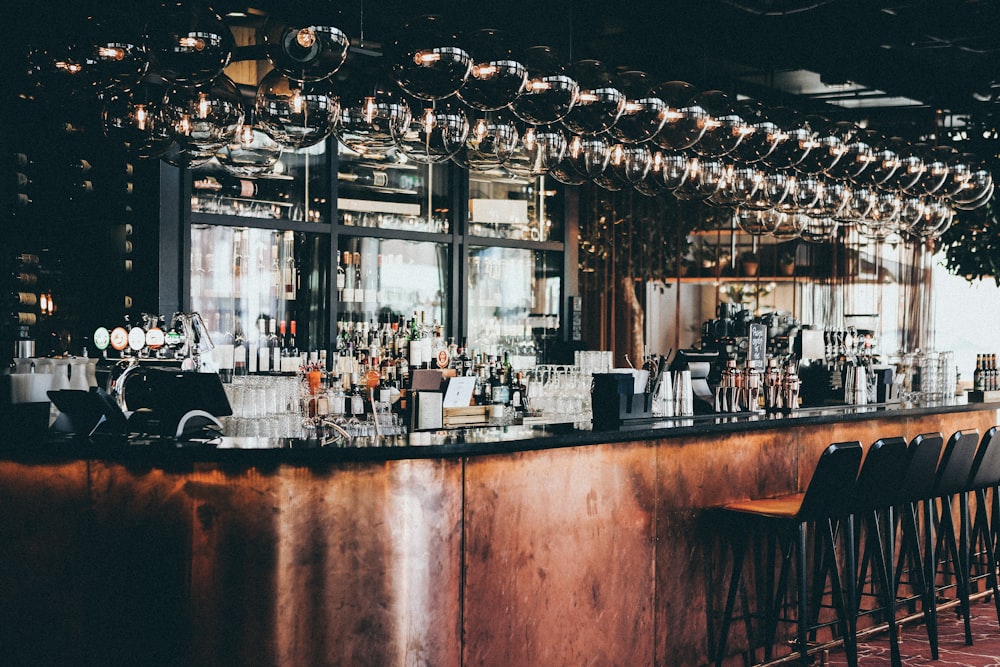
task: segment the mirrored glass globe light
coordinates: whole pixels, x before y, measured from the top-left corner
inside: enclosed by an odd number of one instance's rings
[[[814,204],[805,211],[811,217],[819,218],[840,216],[850,199],[852,192],[845,182],[826,179],[822,183],[821,194]]]
[[[711,157],[718,157],[730,154],[753,130],[734,109],[731,99],[725,93],[716,90],[703,92],[693,97],[692,104],[705,110],[708,114],[705,132],[692,149],[700,155]]]
[[[763,213],[770,216],[773,223],[768,235],[780,242],[785,242],[794,240],[800,237],[806,222],[808,216],[802,215],[798,212],[785,212],[771,209]]]
[[[720,206],[738,207],[748,200],[751,199],[762,182],[762,175],[757,169],[750,165],[731,165],[727,166],[726,176],[720,189],[708,199],[708,203]]]
[[[899,223],[902,230],[911,231],[920,224],[927,206],[927,200],[923,197],[911,196],[903,196],[899,216]]]
[[[628,189],[631,185],[622,177],[620,173],[611,168],[611,162],[609,159],[609,165],[604,171],[592,179],[595,184],[604,189],[613,192]],[[612,157],[614,154],[614,147],[612,147]]]
[[[394,133],[401,133],[409,126],[412,115],[410,106],[400,93],[383,85],[377,85],[370,89],[354,95],[349,102],[341,105],[339,125],[336,129],[340,141],[353,152],[370,159],[383,159],[396,150]]]
[[[84,24],[84,36],[80,43],[80,55],[83,68],[83,74],[88,84],[100,91],[115,90],[128,90],[139,84],[149,67],[149,61],[138,30],[129,25],[123,20],[104,19],[98,20],[92,19]]]
[[[394,38],[385,45],[383,56],[387,73],[405,91],[416,98],[427,101],[444,99],[456,93],[468,79],[473,64],[471,56],[457,44],[457,36],[446,27],[441,17],[429,15],[416,18],[403,24]]]
[[[902,163],[897,151],[898,142],[887,139],[882,139],[873,145],[872,153],[873,157],[871,165],[859,177],[855,178],[855,182],[868,185],[887,186]]]
[[[521,177],[540,176],[546,174],[558,164],[564,157],[568,143],[564,132],[556,126],[528,126],[523,131],[512,153],[504,162],[504,167],[513,174]]]
[[[781,205],[792,192],[796,180],[784,171],[765,170],[757,169],[755,173],[755,178],[758,182],[752,193],[744,200],[743,207],[750,210],[767,210]]]
[[[244,117],[241,98],[234,82],[225,75],[220,75],[213,84],[200,87],[175,87],[168,92],[164,100],[164,115],[170,124],[174,139],[183,147],[190,147],[203,151],[215,151],[233,138]]]
[[[552,167],[549,173],[555,180],[562,184],[574,186],[586,183],[590,180],[585,174],[580,173],[574,165],[565,157]]]
[[[753,164],[762,160],[772,153],[780,142],[788,138],[769,117],[762,104],[758,100],[748,99],[737,102],[736,111],[753,131],[746,134],[733,153],[734,159],[747,164]]]
[[[697,91],[691,84],[680,81],[670,81],[658,85],[650,92],[667,104],[666,119],[660,131],[651,140],[665,150],[680,150],[692,147],[699,141],[707,130],[709,118],[708,112],[693,101]]]
[[[102,115],[105,134],[109,139],[123,143],[130,153],[141,158],[157,157],[165,151],[173,141],[170,123],[163,115],[163,100],[166,94],[166,87],[160,84],[150,83],[141,83],[130,92],[122,91],[111,96],[106,100]]]
[[[843,223],[851,223],[861,220],[866,219],[876,203],[876,196],[875,192],[871,187],[857,185],[851,188],[851,194],[837,219]]]
[[[511,111],[521,120],[532,125],[546,125],[560,121],[568,114],[577,100],[579,89],[578,83],[567,74],[559,58],[549,46],[535,46],[526,50],[521,60],[528,70],[528,80],[522,93],[511,104]]]
[[[725,181],[726,171],[726,164],[719,158],[702,158],[694,157],[689,159],[689,175],[686,181],[673,192],[678,199],[693,200],[704,200],[710,197],[720,189]]]
[[[571,132],[582,135],[592,135],[605,132],[616,124],[624,110],[626,99],[624,93],[618,88],[604,64],[596,60],[582,60],[573,63],[568,69],[568,73],[577,83],[579,87],[576,101],[569,113],[562,119],[563,125]]]
[[[919,144],[914,147],[920,151],[925,167],[923,174],[911,191],[921,194],[929,195],[938,193],[947,182],[950,172],[950,165],[958,151],[949,146],[941,146],[935,147]]]
[[[273,70],[261,80],[256,94],[255,111],[259,124],[277,143],[289,148],[303,148],[317,144],[332,133],[338,122],[340,110],[339,101],[329,80],[310,82],[296,82],[277,70]]]
[[[901,229],[898,220],[890,223],[883,223],[875,220],[869,217],[855,222],[855,228],[860,236],[865,239],[878,242],[894,242],[899,240],[899,236]]]
[[[957,210],[968,211],[975,210],[985,205],[994,197],[995,191],[995,184],[991,181],[986,190],[982,193],[980,197],[969,202],[958,202],[953,199],[949,202],[952,207]]]
[[[955,151],[948,160],[948,176],[940,189],[936,193],[939,197],[949,198],[960,192],[968,180],[973,169],[973,166],[979,161],[976,157],[970,153],[959,153]]]
[[[649,168],[643,179],[635,183],[634,187],[641,194],[647,196],[655,196],[667,191],[663,177],[664,161],[664,156],[662,151],[651,151]]]
[[[829,173],[845,154],[844,134],[855,127],[848,123],[832,123],[827,119],[811,115],[809,119],[810,126],[816,132],[810,141],[811,148],[805,157],[794,168],[801,173],[814,174]]]
[[[763,236],[769,234],[773,228],[775,221],[770,209],[749,209],[745,207],[739,207],[734,213],[736,225],[744,232],[753,236]]]
[[[804,218],[801,232],[799,238],[806,242],[813,243],[823,243],[832,241],[836,238],[840,225],[834,218],[830,217],[816,216],[801,214]]]
[[[678,151],[664,151],[662,154],[662,181],[667,190],[673,191],[682,186],[687,180],[690,175],[691,162],[686,154]]]
[[[652,166],[653,158],[652,153],[648,146],[632,144],[616,144],[616,151],[621,154],[621,159],[615,159],[615,152],[609,162],[609,167],[632,186],[644,180]]]
[[[779,205],[775,206],[775,210],[793,212],[804,212],[814,207],[823,195],[824,189],[824,180],[810,174],[800,174],[794,177],[790,177],[790,192]]]
[[[960,190],[951,196],[952,203],[962,206],[968,206],[981,200],[986,193],[991,190],[994,182],[991,171],[980,161],[971,166],[967,177]]]
[[[469,121],[462,107],[456,101],[440,101],[415,113],[406,129],[402,132],[394,135],[395,142],[404,155],[408,158],[424,164],[443,162],[455,155],[465,144],[469,131]]]
[[[234,46],[234,40],[231,32],[219,15],[203,2],[166,0],[149,20],[145,46],[154,70],[170,82],[183,85],[203,85],[215,80],[230,62]]]
[[[946,203],[936,199],[929,199],[926,205],[920,222],[910,228],[910,232],[922,238],[938,238],[950,228],[954,221],[954,210]]]
[[[585,136],[573,135],[569,140],[563,161],[569,164],[579,173],[591,180],[597,177],[606,169],[611,156],[611,147],[607,139],[601,136]]]
[[[528,80],[528,72],[526,66],[514,57],[503,36],[499,31],[492,29],[481,29],[464,35],[459,39],[463,49],[469,53],[472,59],[470,74],[465,83],[458,91],[458,97],[466,104],[475,109],[486,111],[495,111],[506,107],[523,92]]]
[[[71,91],[82,89],[87,83],[84,74],[84,57],[75,44],[52,39],[50,44],[33,48],[28,51],[25,67],[28,82],[35,94],[48,95],[54,98],[64,95]]]
[[[622,73],[616,78],[625,97],[625,102],[622,113],[615,124],[609,130],[612,137],[623,143],[636,143],[649,140],[659,132],[666,121],[667,108],[666,102],[651,92],[652,81],[645,72],[633,70]]]
[[[182,146],[177,142],[171,142],[160,157],[161,160],[167,163],[180,168],[191,168],[203,165],[210,161],[214,156],[214,151],[209,151],[196,148],[191,146],[187,147]]]
[[[871,223],[885,225],[899,222],[900,214],[903,204],[902,198],[899,194],[882,190],[876,192],[874,205],[866,217]]]
[[[272,172],[282,153],[282,148],[261,129],[256,126],[254,114],[250,113],[239,126],[234,137],[215,152],[216,159],[228,172],[241,177],[255,177]]]
[[[908,192],[912,192],[926,170],[921,150],[898,138],[890,139],[901,163],[892,176],[882,187]]]
[[[764,163],[775,168],[788,168],[796,166],[805,159],[814,144],[815,133],[806,117],[799,113],[785,107],[774,107],[769,112],[769,117],[777,126],[783,139],[770,154],[763,159]]]
[[[519,142],[518,130],[512,119],[507,115],[494,112],[486,116],[475,119],[472,123],[463,147],[451,158],[459,165],[471,171],[484,172],[499,168],[509,160]]]
[[[346,60],[350,43],[349,37],[338,27],[332,25],[314,24],[293,21],[288,22],[276,17],[270,17],[263,30],[264,45],[266,56],[276,69],[296,81],[314,81],[327,78],[339,70]]]
[[[841,135],[843,146],[843,156],[824,171],[830,178],[845,180],[856,180],[870,167],[874,160],[874,156],[869,133],[850,123],[835,123],[837,130]]]

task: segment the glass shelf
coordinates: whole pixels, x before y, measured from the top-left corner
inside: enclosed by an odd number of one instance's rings
[[[546,188],[546,179],[542,177],[519,177],[499,170],[495,172],[469,172],[469,219],[466,231],[470,236],[535,241],[546,241],[562,238],[561,203],[558,190]]]

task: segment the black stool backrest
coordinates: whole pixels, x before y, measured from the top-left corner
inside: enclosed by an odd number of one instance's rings
[[[997,427],[991,427],[984,435],[977,450],[972,470],[969,487],[975,489],[1000,485],[1000,434]]]
[[[967,490],[970,473],[979,441],[979,434],[977,430],[962,430],[953,434],[946,444],[938,467],[933,494],[936,497],[956,494]]]
[[[857,475],[862,456],[862,449],[859,441],[832,444],[825,449],[817,464],[805,493],[797,518],[804,521],[843,516],[850,513],[852,507]]]
[[[927,433],[916,436],[911,442],[908,448],[909,460],[906,471],[900,486],[900,501],[916,501],[932,498],[938,463],[943,445],[943,437],[941,433]]]
[[[899,500],[899,492],[909,459],[906,440],[901,437],[892,437],[877,440],[869,449],[859,472],[855,491],[855,511],[871,510],[897,504]]]

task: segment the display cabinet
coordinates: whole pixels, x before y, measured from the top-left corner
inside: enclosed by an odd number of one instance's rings
[[[257,177],[223,168],[217,161],[183,171],[164,167],[181,192],[179,219],[181,271],[178,300],[182,308],[201,312],[214,338],[225,342],[241,336],[250,345],[295,326],[298,351],[337,350],[338,343],[360,328],[404,327],[413,322],[457,343],[491,354],[509,353],[522,368],[542,360],[560,334],[567,264],[562,192],[543,178],[525,178],[503,173],[470,173],[453,164],[421,164],[392,155],[377,161],[354,153],[332,139],[320,146],[281,154],[273,174]],[[171,235],[168,228],[164,236],[168,253]]]

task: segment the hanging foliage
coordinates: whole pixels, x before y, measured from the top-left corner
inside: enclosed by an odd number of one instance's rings
[[[986,205],[973,211],[956,211],[956,218],[952,225],[940,238],[940,245],[945,254],[945,266],[950,273],[963,277],[970,282],[992,277],[996,284],[1000,287],[1000,221],[996,215],[1000,210],[1000,205],[995,194]]]

